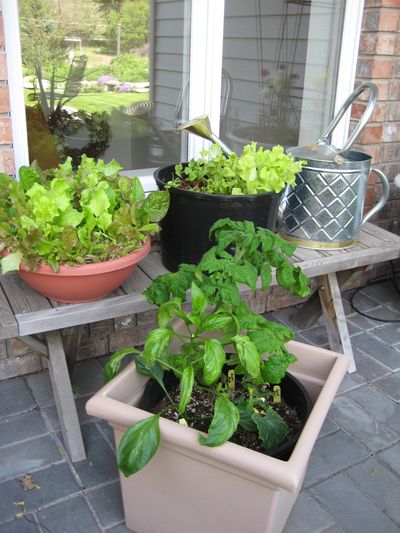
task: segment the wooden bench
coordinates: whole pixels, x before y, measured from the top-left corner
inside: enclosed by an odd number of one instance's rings
[[[17,274],[10,274],[0,277],[0,340],[17,337],[48,359],[49,371],[65,446],[73,462],[82,460],[86,457],[72,391],[61,333],[61,329],[148,311],[154,308],[141,294],[154,278],[168,271],[163,266],[158,252],[153,251],[140,265],[133,275],[115,292],[103,300],[79,304],[61,304],[49,300],[26,285]],[[332,349],[346,354],[351,360],[350,372],[356,369],[341,297],[337,274],[346,271],[348,279],[370,265],[400,257],[400,237],[368,223],[363,226],[358,245],[350,248],[330,251],[297,248],[292,262],[301,266],[306,275],[317,278],[318,295],[325,318],[329,342]],[[260,313],[266,312],[267,294],[257,291],[256,295],[244,294],[245,298],[251,302],[254,310]],[[41,339],[36,338],[41,333]]]

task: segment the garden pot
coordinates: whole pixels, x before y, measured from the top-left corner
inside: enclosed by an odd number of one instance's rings
[[[28,271],[20,267],[19,274],[26,283],[45,296],[56,301],[68,303],[78,303],[100,299],[106,296],[124,282],[132,273],[139,262],[150,252],[151,242],[149,238],[140,249],[117,259],[101,262],[77,266],[60,266],[59,271],[55,273],[47,264],[33,271]]]
[[[341,354],[296,342],[289,342],[287,348],[299,359],[291,368],[291,373],[297,377],[310,394],[313,404],[312,410],[289,459],[285,461],[247,449],[230,442],[215,448],[201,446],[198,442],[198,431],[162,418],[160,424],[162,438],[159,450],[148,465],[136,474],[128,478],[120,476],[126,524],[128,528],[137,533],[203,533],[207,531],[222,533],[281,533],[301,488],[311,452],[328,411],[349,364],[348,358]],[[146,417],[150,414],[136,406],[140,403],[148,378],[137,373],[133,363],[97,393],[86,405],[87,412],[108,421],[113,426],[117,446],[128,426]]]
[[[209,238],[209,229],[217,220],[228,217],[234,220],[247,220],[253,222],[255,226],[269,229],[274,231],[281,196],[275,193],[266,193],[250,195],[220,195],[170,188],[170,206],[167,214],[160,223],[161,230],[160,237],[162,262],[169,271],[177,271],[181,263],[197,264],[205,253],[213,244]],[[165,184],[174,177],[175,164],[155,170],[154,176],[155,180],[161,190],[165,190]]]

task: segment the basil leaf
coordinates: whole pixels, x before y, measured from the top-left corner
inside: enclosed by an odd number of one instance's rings
[[[208,437],[200,436],[199,439],[200,444],[212,447],[222,445],[236,432],[239,420],[239,412],[236,406],[225,396],[219,396],[215,403],[214,415],[208,430]]]
[[[214,383],[219,377],[226,359],[226,354],[222,345],[217,339],[206,339],[204,343],[204,354],[203,358],[204,362],[203,375],[204,383],[207,385]]]
[[[254,378],[258,377],[260,374],[260,370],[261,358],[254,343],[246,336],[235,335],[232,339],[235,344],[238,355],[241,362],[243,366],[250,376]]]
[[[145,195],[142,184],[141,183],[139,178],[135,176],[135,177],[132,178],[131,185],[131,190],[130,195],[132,203],[137,203],[142,201],[145,199]]]
[[[203,314],[207,308],[208,304],[207,298],[200,288],[199,288],[193,281],[191,285],[192,303],[192,307],[194,312],[199,314]]]
[[[194,372],[193,367],[190,365],[184,369],[180,382],[180,391],[179,410],[179,414],[182,414],[190,400],[192,393],[194,381]]]
[[[257,426],[258,431],[263,447],[267,450],[279,445],[284,439],[288,433],[288,427],[286,423],[283,419],[272,407],[268,407],[265,414],[260,414],[254,413],[252,417],[253,420]]]
[[[252,417],[254,413],[254,410],[251,404],[247,400],[243,400],[236,404],[239,412],[240,417],[239,424],[242,428],[249,432],[253,432],[257,431],[257,427]]]
[[[161,435],[160,434],[159,421],[160,415],[153,415],[130,426],[122,438],[117,451],[117,460],[118,466],[125,476],[127,477],[141,470],[151,459],[158,449]]]
[[[166,327],[177,315],[177,313],[180,309],[180,304],[176,301],[167,301],[160,306],[157,315],[158,322],[160,327]]]
[[[231,315],[225,314],[220,314],[214,313],[206,316],[202,321],[200,331],[214,331],[223,328],[227,325],[233,320]]]
[[[137,370],[140,374],[153,378],[161,387],[167,393],[164,383],[163,379],[164,375],[164,371],[160,364],[156,362],[149,368],[145,365],[143,356],[137,355],[135,358],[135,362]]]
[[[144,361],[147,366],[150,367],[152,366],[156,359],[162,355],[169,343],[171,336],[171,330],[164,328],[159,328],[151,331],[148,335],[144,346],[143,355]]]
[[[131,348],[126,348],[118,351],[113,354],[109,359],[106,365],[105,364],[103,375],[105,383],[109,382],[118,372],[120,368],[122,360],[127,356],[134,353],[139,353],[137,349]]]

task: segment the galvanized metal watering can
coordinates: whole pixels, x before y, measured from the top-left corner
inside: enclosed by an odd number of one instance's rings
[[[296,187],[288,186],[282,196],[280,206],[280,231],[288,239],[303,247],[316,248],[344,248],[356,244],[362,224],[366,222],[384,206],[389,196],[389,184],[387,178],[379,169],[371,168],[372,157],[365,153],[350,150],[351,146],[371,115],[377,101],[377,89],[373,83],[365,83],[353,92],[345,102],[327,129],[314,146],[299,147],[289,150],[296,159],[308,161],[296,178]],[[356,97],[367,89],[370,91],[368,104],[364,114],[343,148],[339,149],[329,144],[332,132]],[[368,184],[368,178],[371,172],[375,172],[382,183],[382,195],[379,202],[363,217],[364,201]]]

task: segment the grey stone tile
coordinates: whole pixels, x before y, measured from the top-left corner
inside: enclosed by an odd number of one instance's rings
[[[37,436],[47,434],[48,430],[45,425],[37,409],[35,410],[9,417],[0,421],[0,447],[4,446],[28,439]]]
[[[399,368],[400,368],[400,351],[390,346],[366,333],[361,334],[352,337],[352,342],[353,346],[358,348],[367,354],[383,363],[386,366],[393,370]]]
[[[400,320],[400,313],[396,309],[391,306],[387,305],[379,305],[379,306],[366,312],[365,311],[366,318],[373,321],[373,322],[378,324],[378,328],[385,322],[389,322],[393,320]],[[363,309],[357,308],[361,311]]]
[[[333,433],[339,429],[339,426],[328,416],[327,416],[320,431],[318,438],[321,438],[332,433]]]
[[[101,431],[101,432],[105,434],[107,438],[112,445],[114,448],[115,446],[115,442],[114,433],[113,429],[108,422],[101,420],[96,420],[96,424]]]
[[[347,392],[347,395],[361,407],[367,411],[371,416],[394,431],[400,434],[400,406],[391,400],[379,391],[373,386],[367,384]]]
[[[357,313],[352,315],[347,319],[348,323],[349,321],[353,324],[361,329],[362,331],[366,331],[371,330],[380,325],[382,324],[379,321],[371,320]]]
[[[355,439],[365,446],[371,451],[376,451],[384,448],[392,444],[398,440],[398,435],[372,418],[356,404],[345,396],[336,397],[329,412],[330,417],[343,429],[351,435]]]
[[[378,380],[373,385],[383,392],[393,400],[399,403],[400,401],[400,372],[397,372],[386,377]]]
[[[351,465],[367,456],[368,452],[363,448],[357,442],[340,430],[332,434],[317,440],[314,448],[311,454],[309,463],[305,478],[305,483],[310,483],[326,477],[342,469]]]
[[[47,407],[43,408],[42,411],[48,422],[52,430],[56,431],[60,429],[60,423],[58,417],[56,406],[54,405]],[[86,413],[85,406],[89,398],[90,397],[80,398],[75,401],[76,406],[79,420],[82,425],[93,420],[93,418]]]
[[[91,513],[86,503],[82,497],[79,496],[74,498],[47,508],[38,513],[38,518],[41,524],[42,524],[51,531],[59,533],[95,533],[101,531]]]
[[[380,306],[379,302],[371,298],[362,290],[354,295],[352,299],[352,304],[363,313],[367,313],[372,310]]]
[[[80,397],[92,394],[100,389],[104,385],[103,372],[103,368],[97,360],[92,359],[84,361],[78,362],[75,366],[72,373],[71,380],[74,392],[76,396]]]
[[[26,411],[35,407],[35,403],[31,393],[22,377],[5,380],[0,382],[0,418],[6,416]]]
[[[400,443],[392,447],[379,453],[378,457],[395,472],[400,476]]]
[[[400,343],[400,323],[393,323],[391,324],[386,324],[376,328],[373,331],[373,335],[377,336],[380,339],[386,344],[392,346]]]
[[[73,494],[78,492],[79,488],[71,472],[66,464],[62,463],[32,473],[32,482],[39,484],[39,488],[34,488],[25,492],[19,479],[15,479],[4,482],[0,484],[0,522],[13,518],[18,510],[14,502],[24,501],[24,510],[29,512],[35,510],[44,505],[47,505],[59,499]]]
[[[323,327],[315,327],[301,331],[301,336],[306,340],[304,341],[313,345],[322,347],[328,345],[328,339],[326,329]]]
[[[331,516],[310,496],[306,492],[301,492],[290,514],[283,533],[319,533],[334,525],[334,522]]]
[[[338,392],[340,394],[357,387],[365,383],[366,382],[365,378],[358,373],[359,372],[355,372],[350,374],[346,373],[339,387]]]
[[[4,479],[17,476],[21,474],[28,473],[59,461],[63,458],[54,441],[50,436],[44,436],[3,448],[1,451],[1,458],[2,466],[0,470],[0,479]]]
[[[353,351],[357,370],[357,374],[363,376],[367,381],[371,381],[386,375],[391,372],[390,368],[384,365],[372,357],[366,354],[356,347],[354,347]]]
[[[124,523],[123,523],[109,529],[107,529],[107,533],[136,533],[129,529],[127,528]]]
[[[386,516],[365,496],[354,482],[343,474],[338,474],[332,478],[320,483],[311,489],[311,493],[318,498],[332,516],[344,529],[348,533],[375,533],[379,532],[392,533],[398,533],[398,527]]]
[[[48,371],[45,371],[37,373],[24,376],[35,400],[40,407],[43,407],[54,403],[54,397],[51,382]]]
[[[377,507],[381,512],[386,514],[395,522],[400,526],[400,483],[397,477],[395,476],[379,462],[375,458],[370,458],[364,462],[347,469],[346,472],[351,478]]]
[[[392,282],[388,281],[368,286],[363,288],[363,293],[376,301],[381,304],[386,304],[398,301],[400,301],[400,298]]]
[[[109,445],[101,436],[94,424],[89,424],[82,427],[82,432],[88,459],[74,464],[74,466],[81,480],[84,487],[92,487],[98,484],[116,480],[119,478],[116,462],[116,458]]]
[[[39,531],[38,527],[35,522],[33,515],[26,515],[25,517],[18,519],[12,521],[7,523],[0,526],[0,533],[38,533]]]
[[[122,504],[120,484],[117,482],[93,491],[88,492],[88,496],[102,524],[107,527],[117,524],[124,519],[124,514]]]

